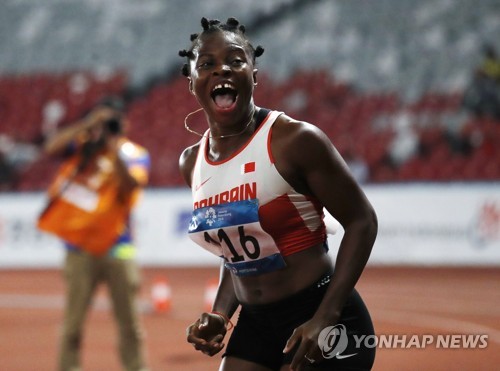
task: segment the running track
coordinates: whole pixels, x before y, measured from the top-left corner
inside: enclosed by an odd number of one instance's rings
[[[367,267],[357,287],[370,309],[378,334],[421,335],[488,334],[488,346],[484,349],[438,349],[433,345],[420,349],[378,349],[374,371],[431,370],[500,370],[500,268],[441,268]],[[59,270],[0,270],[0,371],[51,371],[56,369],[57,342],[63,303],[63,281]],[[185,328],[203,310],[203,298],[207,283],[218,275],[217,268],[170,268],[143,268],[143,284],[140,301],[142,318],[146,334],[145,344],[151,371],[192,371],[217,370],[220,355],[210,358],[194,351],[185,341]],[[87,321],[83,355],[84,369],[90,371],[120,371],[115,349],[115,326],[109,311],[109,304],[105,290],[101,287]],[[167,313],[152,313],[150,301],[150,286],[157,276],[167,277],[172,289],[172,310]]]

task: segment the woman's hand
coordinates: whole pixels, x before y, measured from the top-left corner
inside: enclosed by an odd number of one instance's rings
[[[225,344],[222,342],[227,331],[226,327],[226,323],[223,317],[217,314],[211,313],[203,313],[196,321],[187,328],[187,341],[193,345],[195,349],[200,351],[207,355],[212,356],[216,354],[222,350]]]
[[[292,335],[288,340],[283,352],[287,353],[293,350],[298,344],[298,346],[291,364],[290,369],[294,371],[299,371],[307,369],[307,366],[312,363],[319,363],[324,359],[318,344],[318,337],[320,333],[326,325],[322,320],[320,324],[313,318],[295,329]]]

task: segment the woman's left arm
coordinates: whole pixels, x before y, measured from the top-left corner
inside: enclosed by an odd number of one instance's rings
[[[329,288],[325,297],[315,316],[326,320],[335,322],[338,318],[347,299],[362,273],[369,258],[377,234],[378,226],[377,216],[371,204],[359,185],[352,176],[348,167],[336,149],[325,134],[319,130],[314,128],[302,135],[304,153],[300,158],[302,171],[306,183],[311,192],[343,227],[344,231],[336,259],[335,268]]]
[[[311,125],[299,122],[293,129],[285,143],[286,156],[289,168],[295,169],[292,179],[296,179],[299,188],[315,196],[331,214],[343,227],[344,233],[336,259],[335,269],[328,289],[317,311],[312,319],[296,329],[286,346],[285,351],[289,351],[300,340],[301,344],[292,363],[292,368],[302,363],[305,355],[311,356],[313,349],[317,349],[317,338],[320,332],[324,327],[336,324],[339,318],[343,307],[364,269],[370,255],[377,233],[377,219],[375,211],[364,193],[351,174],[345,162],[327,136],[319,129]],[[292,148],[300,148],[300,151],[293,151]]]

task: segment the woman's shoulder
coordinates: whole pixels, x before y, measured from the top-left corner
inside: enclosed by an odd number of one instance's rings
[[[191,183],[191,176],[196,160],[200,145],[199,142],[195,144],[188,147],[183,150],[180,156],[179,161],[179,167],[180,171],[184,178],[187,184],[190,185]]]
[[[298,120],[283,113],[276,119],[273,128],[272,141],[279,141],[283,145],[289,145],[293,146],[302,145],[309,145],[325,141],[329,142],[329,140],[324,132],[319,128],[313,124],[306,121]]]
[[[183,150],[180,156],[179,161],[179,165],[181,168],[185,166],[189,166],[191,163],[194,167],[194,163],[196,160],[197,155],[200,147],[200,143],[199,142],[195,144],[188,147]]]

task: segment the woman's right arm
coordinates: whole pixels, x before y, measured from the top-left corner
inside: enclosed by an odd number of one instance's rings
[[[213,356],[222,350],[224,346],[223,340],[227,331],[232,325],[230,319],[236,310],[239,304],[235,296],[231,274],[224,266],[224,262],[221,263],[219,284],[216,296],[210,313],[206,312],[202,313],[199,318],[186,329],[187,341],[192,344],[198,350],[208,355]],[[179,169],[187,185],[191,188],[193,169],[196,161],[199,145],[196,145],[186,148],[181,155],[179,161]]]
[[[224,263],[222,261],[220,271],[220,281],[215,299],[212,308],[212,312],[219,313],[225,317],[226,322],[230,320],[239,305],[239,302],[235,294],[232,280],[232,276],[229,270],[225,268]]]
[[[203,312],[198,319],[187,328],[187,341],[192,344],[196,349],[210,356],[217,354],[224,348],[223,340],[228,330],[232,328],[233,324],[230,319],[236,310],[239,304],[234,293],[231,275],[222,262],[221,267],[221,276],[215,300],[211,312]]]
[[[181,155],[179,159],[179,168],[182,176],[187,185],[191,188],[192,182],[192,174],[196,160],[197,155],[199,147],[199,143],[189,147],[184,150]]]

